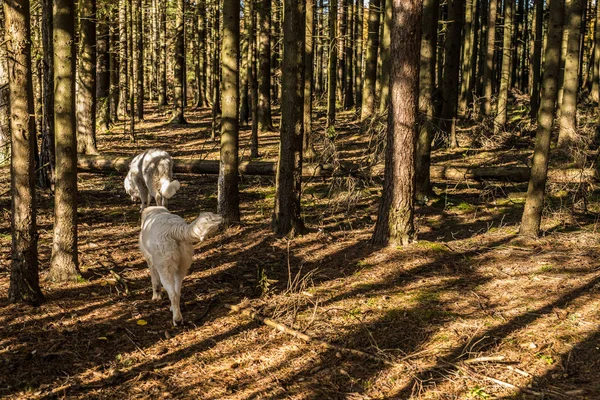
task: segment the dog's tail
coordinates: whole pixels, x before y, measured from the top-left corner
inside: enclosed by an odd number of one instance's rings
[[[171,232],[176,239],[188,242],[202,241],[217,231],[223,220],[221,216],[217,214],[209,212],[201,212],[195,220],[181,229],[176,229]]]
[[[159,191],[162,196],[168,199],[174,196],[180,187],[180,182],[176,180],[171,181],[172,175],[172,159],[170,157],[160,160],[157,168],[160,179],[160,186]]]

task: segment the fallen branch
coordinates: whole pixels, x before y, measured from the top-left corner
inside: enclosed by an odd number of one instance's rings
[[[484,357],[480,357],[468,359],[463,361],[466,364],[473,364],[485,362],[500,362],[505,360],[505,356],[488,356]]]
[[[357,356],[370,359],[391,366],[398,366],[399,364],[389,361],[375,355],[361,351],[336,345],[308,335],[291,328],[272,319],[264,316],[248,308],[243,308],[236,305],[224,304],[224,307],[232,311],[240,313],[266,325],[304,341],[319,344],[329,349],[335,350],[340,352],[347,353]]]
[[[432,179],[461,180],[507,180],[513,182],[528,182],[531,168],[525,167],[508,166],[502,167],[464,167],[442,166],[431,166],[430,173]],[[558,169],[554,168],[548,170],[548,182],[584,182],[599,179],[596,170],[591,168],[581,169],[574,168]]]

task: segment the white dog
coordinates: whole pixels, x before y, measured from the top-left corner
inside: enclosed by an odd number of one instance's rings
[[[193,256],[193,243],[202,240],[216,231],[223,220],[222,216],[209,212],[201,212],[197,218],[190,224],[180,217],[170,213],[165,207],[155,206],[144,209],[142,213],[142,226],[139,239],[139,246],[147,262],[150,271],[153,293],[153,300],[161,300],[159,282],[164,287],[168,294],[171,304],[171,310],[173,314],[173,322],[175,326],[183,320],[180,310],[180,299],[182,282],[192,264]]]
[[[133,201],[140,199],[142,203],[141,210],[150,205],[151,198],[155,199],[157,205],[167,207],[167,199],[170,199],[177,191],[180,187],[180,183],[176,180],[172,180],[172,173],[173,161],[170,155],[163,150],[151,149],[144,152],[138,155],[131,161],[129,171],[124,181],[125,190],[131,197]]]

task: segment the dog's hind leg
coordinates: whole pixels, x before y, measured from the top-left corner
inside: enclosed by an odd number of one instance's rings
[[[153,293],[152,300],[161,300],[162,296],[161,297],[160,287],[161,283],[160,282],[160,277],[158,272],[149,259],[148,261],[148,265],[150,272],[152,285],[152,289]]]
[[[172,311],[173,317],[173,322],[174,326],[176,326],[183,321],[180,309],[180,295],[181,285],[182,279],[179,278],[177,273],[173,274],[165,273],[161,273],[160,276],[162,284],[168,294],[171,304],[170,310]]]
[[[143,180],[136,179],[136,181],[140,195],[140,198],[142,203],[140,211],[142,211],[147,207],[150,205],[150,195],[147,187]]]

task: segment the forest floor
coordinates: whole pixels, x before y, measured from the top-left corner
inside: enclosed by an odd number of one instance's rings
[[[149,272],[137,245],[140,219],[138,204],[133,204],[123,189],[123,173],[79,173],[79,239],[82,276],[78,283],[58,284],[46,281],[52,241],[52,199],[50,191],[38,191],[39,258],[45,303],[38,308],[7,303],[10,259],[10,183],[8,166],[0,171],[0,398],[60,398],[339,399],[412,398],[419,399],[600,398],[600,236],[597,231],[599,204],[594,184],[575,189],[554,184],[544,214],[542,238],[522,239],[517,234],[526,188],[525,183],[434,181],[436,197],[417,208],[418,242],[402,248],[380,248],[370,244],[382,188],[380,177],[319,178],[304,183],[303,212],[309,232],[293,240],[273,236],[269,224],[274,201],[274,177],[243,176],[241,182],[241,223],[196,246],[195,260],[182,292],[183,327],[173,328],[168,301],[152,302]],[[218,145],[210,139],[210,118],[207,110],[188,110],[188,126],[168,126],[165,114],[151,113],[138,128],[137,143],[130,142],[121,125],[97,138],[101,153],[133,155],[147,148],[161,147],[176,157],[217,159]],[[431,157],[433,165],[527,165],[532,138],[527,130],[521,138],[506,134],[501,145],[451,150],[436,150]],[[169,204],[171,211],[191,221],[201,210],[216,211],[217,177],[176,173],[183,186]],[[360,162],[373,138],[361,134],[350,113],[342,113],[334,140],[319,139],[316,148],[342,160]],[[342,347],[368,352],[373,358],[301,340],[224,308],[224,304],[242,305],[304,333]],[[261,160],[277,159],[277,132],[260,135]],[[243,160],[249,153],[249,130],[244,127],[239,147]],[[313,133],[325,137],[321,113]]]

